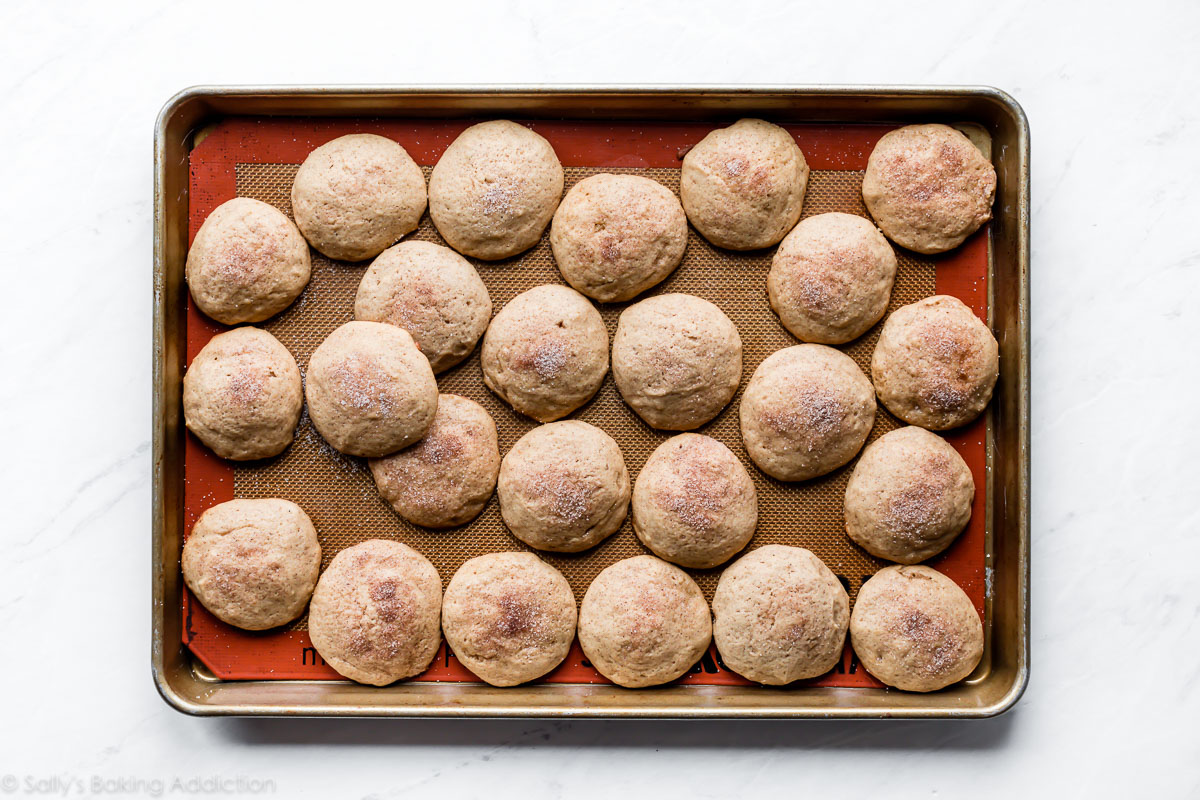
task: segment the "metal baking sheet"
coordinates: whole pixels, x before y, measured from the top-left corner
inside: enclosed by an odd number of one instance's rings
[[[206,506],[234,496],[284,496],[302,503],[321,530],[326,560],[342,547],[372,536],[400,538],[429,555],[446,581],[460,562],[482,552],[525,548],[502,527],[494,500],[478,521],[452,532],[429,532],[403,523],[378,498],[360,461],[333,453],[304,422],[290,451],[263,464],[233,466],[214,457],[180,430],[178,409],[163,408],[176,391],[164,379],[183,365],[165,363],[168,344],[186,360],[219,328],[187,307],[181,264],[166,259],[165,155],[180,104],[235,104],[197,118],[175,148],[187,182],[181,221],[185,241],[212,208],[235,194],[269,201],[288,213],[287,193],[296,166],[313,147],[345,132],[368,130],[393,137],[427,166],[473,117],[505,115],[525,121],[551,140],[567,168],[567,185],[597,171],[637,172],[677,188],[680,155],[713,126],[747,114],[766,116],[793,131],[813,169],[804,215],[834,210],[863,214],[858,188],[862,167],[875,139],[905,119],[817,119],[775,106],[789,96],[797,107],[811,103],[818,92],[738,92],[740,99],[759,102],[731,110],[720,92],[610,92],[512,90],[414,93],[400,103],[401,93],[346,90],[344,96],[317,90],[197,90],[167,105],[158,131],[159,205],[156,275],[158,324],[168,325],[168,292],[184,304],[175,308],[173,343],[164,328],[156,332],[156,438],[182,440],[183,459],[156,484],[156,675],[167,699],[195,713],[305,713],[697,716],[780,716],[979,715],[995,713],[1019,694],[1026,671],[1018,669],[1003,702],[984,703],[983,690],[996,690],[1007,620],[993,619],[1008,606],[998,600],[995,465],[1002,413],[998,411],[950,437],[974,470],[979,488],[971,529],[934,565],[962,584],[986,620],[989,644],[983,665],[966,684],[934,695],[916,696],[883,689],[856,664],[849,650],[837,670],[819,680],[780,690],[754,686],[724,668],[714,650],[685,678],[669,687],[631,692],[610,686],[575,651],[543,684],[499,691],[478,683],[444,650],[420,680],[382,690],[321,682],[338,677],[312,653],[302,621],[286,630],[254,635],[224,626],[190,599],[177,578],[179,537]],[[811,548],[841,575],[852,593],[881,564],[848,542],[841,530],[840,502],[849,469],[798,486],[771,481],[751,466],[760,494],[760,526],[752,545],[786,541]],[[682,267],[656,291],[685,291],[713,299],[739,326],[746,348],[745,379],[766,355],[793,342],[766,306],[764,280],[771,253],[735,254],[712,248],[693,232]],[[1027,371],[1027,361],[1006,359],[1004,329],[996,312],[998,244],[1006,222],[997,203],[997,221],[952,254],[934,259],[902,251],[893,307],[936,292],[959,296],[993,324],[1002,343],[1002,373],[995,406],[1007,401],[1004,366]],[[315,258],[313,282],[294,308],[266,324],[302,362],[327,332],[348,318],[361,269]],[[633,475],[664,434],[647,429],[621,402],[609,378],[596,399],[576,415],[608,430],[620,443]],[[544,240],[536,249],[502,264],[478,264],[497,309],[515,294],[539,283],[560,281]],[[497,420],[503,452],[531,426],[482,388],[477,356],[439,378],[440,388],[482,401]],[[581,595],[593,575],[610,562],[643,551],[627,525],[606,543],[582,556],[548,556]],[[1007,188],[1001,159],[1012,151],[1004,130],[960,106],[918,117],[969,124],[978,143],[996,145],[1001,200]],[[743,454],[736,429],[736,400],[704,430]],[[194,686],[242,697],[208,704],[180,691],[189,674]],[[604,96],[613,106],[602,118],[577,113],[579,100]],[[865,366],[879,328],[844,349]],[[269,100],[296,103],[279,116],[255,105]],[[693,573],[709,595],[720,570]],[[610,331],[625,303],[601,307]],[[881,410],[872,438],[897,425]],[[439,241],[426,216],[414,237]],[[176,604],[178,639],[170,640],[172,597]],[[662,116],[663,106],[680,105],[691,113]],[[550,105],[531,112],[521,106],[534,97]],[[379,117],[358,105],[373,96]],[[507,100],[509,107],[474,108]],[[170,548],[170,516],[177,518]],[[960,90],[982,96],[992,90]]]

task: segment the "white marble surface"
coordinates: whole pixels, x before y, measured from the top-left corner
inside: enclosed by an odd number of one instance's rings
[[[16,788],[91,790],[93,775],[126,781],[98,788],[147,795],[156,780],[222,774],[272,782],[278,796],[362,797],[759,796],[1046,796],[1195,796],[1200,790],[1200,624],[1197,371],[1200,216],[1200,5],[1190,0],[1108,8],[1043,2],[826,4],[594,2],[571,14],[549,2],[335,3],[55,3],[10,1],[0,5],[0,405],[5,457],[0,460],[0,626],[3,723],[0,727],[0,791]],[[817,82],[986,83],[1005,88],[1024,105],[1033,129],[1033,490],[1033,678],[1017,709],[997,720],[968,723],[617,723],[200,720],[181,716],[158,699],[149,675],[151,132],[157,109],[176,90],[195,83],[483,82]],[[101,624],[78,622],[83,606],[99,607]],[[850,19],[855,35],[828,37]]]

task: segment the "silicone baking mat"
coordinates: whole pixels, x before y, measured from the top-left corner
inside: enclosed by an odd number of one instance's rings
[[[339,550],[369,538],[392,538],[410,544],[434,562],[445,584],[464,561],[482,553],[529,549],[505,529],[495,497],[473,523],[447,531],[430,531],[405,523],[379,498],[364,460],[334,452],[303,416],[292,446],[277,458],[245,464],[222,461],[188,433],[185,464],[185,529],[208,507],[235,497],[282,497],[298,503],[311,516],[320,534],[324,566]],[[743,385],[726,410],[699,431],[722,441],[744,460],[758,490],[759,524],[749,548],[776,542],[812,549],[839,576],[853,599],[864,580],[885,564],[851,543],[843,531],[842,501],[853,463],[825,477],[791,485],[766,477],[746,457],[739,435],[737,411],[743,386],[759,363],[776,350],[796,343],[769,308],[764,285],[774,248],[745,254],[718,250],[691,229],[683,262],[669,278],[643,297],[662,292],[687,292],[713,301],[737,324],[744,346]],[[334,137],[354,132],[373,132],[399,141],[427,173],[447,146],[471,121],[231,118],[202,133],[190,156],[190,238],[214,207],[235,196],[254,197],[290,215],[290,187],[297,168],[311,150]],[[520,120],[550,140],[566,170],[567,188],[586,176],[605,171],[646,175],[677,192],[682,155],[714,126],[694,123]],[[338,679],[311,647],[304,617],[287,628],[255,633],[235,629],[214,618],[184,590],[184,643],[221,679]],[[835,211],[867,215],[860,194],[862,171],[873,145],[891,125],[788,125],[812,168],[803,216]],[[278,337],[304,369],[313,350],[329,332],[352,317],[353,300],[365,266],[330,261],[314,251],[312,281],[293,307],[260,325]],[[899,268],[889,310],[936,293],[957,295],[986,321],[988,248],[986,228],[953,252],[936,258],[897,249]],[[961,585],[982,614],[985,605],[986,419],[947,436],[971,467],[977,488],[970,526],[946,553],[929,563]],[[652,450],[670,435],[647,427],[622,401],[609,374],[595,399],[571,416],[604,428],[619,443],[633,479]],[[496,312],[518,293],[543,283],[562,283],[545,236],[534,249],[504,262],[474,262],[490,292]],[[484,405],[496,421],[502,455],[536,423],[513,412],[483,386],[477,349],[469,360],[438,377],[440,391],[468,396]],[[617,560],[646,552],[627,521],[615,535],[584,554],[539,554],[565,574],[579,599],[597,572]],[[878,687],[847,648],[841,663],[831,674],[796,685]],[[714,648],[679,682],[691,684],[744,684],[748,682],[725,668]],[[576,642],[566,661],[543,681],[573,683],[606,682],[586,661]],[[415,680],[476,681],[443,644],[431,667]],[[188,301],[188,362],[222,326],[201,315]],[[841,348],[866,370],[882,322],[861,338]],[[721,568],[690,571],[710,600]],[[881,406],[869,442],[899,425]],[[426,214],[410,238],[443,243]],[[625,303],[599,306],[611,337]]]

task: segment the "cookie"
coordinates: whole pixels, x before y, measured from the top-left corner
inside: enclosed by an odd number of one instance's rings
[[[497,489],[502,519],[517,538],[536,549],[559,552],[577,552],[592,547],[616,531],[625,519],[631,494],[629,476],[619,447],[607,433],[588,423],[571,420],[536,427],[518,440],[502,460]]]
[[[975,489],[971,472],[959,453],[940,437],[921,428],[910,426],[889,432],[868,446],[855,466],[847,485],[844,507],[846,531],[850,538],[874,556],[903,564],[913,564],[929,559],[945,550],[965,528],[970,518]]]
[[[990,330],[968,307],[955,297],[940,295],[927,298],[895,310],[885,322],[872,357],[871,372],[878,398],[890,412],[907,423],[934,430],[945,430],[965,425],[980,416],[990,400],[998,375],[998,343]]]
[[[374,260],[364,274],[355,298],[354,315],[357,320],[391,323],[408,331],[437,374],[460,363],[469,356],[486,329],[492,313],[492,303],[487,289],[474,267],[458,254],[446,247],[423,241],[406,241],[388,248]]]
[[[983,629],[980,616],[964,591],[950,579],[932,569],[922,566],[891,566],[881,570],[864,584],[858,593],[850,622],[850,634],[854,650],[865,669],[884,684],[908,691],[927,692],[944,688],[969,676],[981,660],[983,649]]]
[[[710,421],[729,403],[737,389],[742,376],[742,343],[736,327],[716,305],[697,297],[684,294],[665,294],[649,298],[627,308],[620,316],[613,342],[612,361],[614,380],[624,400],[652,428],[670,430],[692,430]]]
[[[220,205],[205,219],[188,251],[185,270],[187,283],[193,300],[202,312],[216,321],[229,325],[266,320],[287,308],[301,293],[309,281],[311,270],[308,244],[293,223],[275,207],[251,198],[234,198]]]
[[[782,545],[766,545],[743,556],[723,572],[713,597],[713,637],[724,664],[750,680],[769,685],[784,685],[797,680],[819,677],[833,669],[842,659],[850,617],[849,598],[840,581],[824,563],[807,549]]]
[[[777,244],[799,220],[810,171],[803,154],[790,133],[780,127],[759,119],[742,119],[730,127],[710,132],[684,156],[681,174],[681,200],[688,219],[702,236],[716,246],[734,250],[753,250]]]
[[[879,140],[869,158],[862,185],[863,198],[868,211],[888,238],[902,246],[920,253],[939,253],[955,248],[991,218],[997,178],[994,166],[963,133],[945,124],[909,125],[888,133]]]
[[[283,451],[292,441],[302,408],[302,386],[300,372],[293,356],[274,336],[264,330],[247,326],[214,336],[193,359],[183,378],[182,404],[186,426],[217,455],[230,460],[243,461],[271,457]]]
[[[485,333],[481,353],[484,384],[516,410],[541,422],[550,422],[566,416],[591,399],[600,387],[608,368],[608,334],[600,314],[586,298],[567,286],[546,285],[533,288],[513,298],[494,318]]]
[[[446,150],[432,171],[429,189],[430,215],[438,231],[450,246],[464,254],[489,261],[503,259],[525,251],[537,243],[559,204],[564,186],[564,171],[551,145],[544,137],[521,125],[504,119],[474,125],[464,130]]]
[[[357,544],[338,553],[321,575],[311,600],[308,624],[313,646],[325,661],[340,674],[359,683],[381,686],[421,673],[430,665],[440,645],[441,580],[434,566],[413,548],[395,541],[374,539]]]
[[[356,262],[372,258],[416,228],[426,207],[426,187],[422,172],[404,148],[392,140],[374,134],[352,134],[334,139],[311,152],[296,173],[291,192],[291,200],[296,224],[311,245],[329,258]]]
[[[755,487],[741,461],[721,442],[704,435],[685,433],[666,440],[653,451],[635,480],[632,497],[633,527],[639,539],[659,557],[684,567],[706,569],[722,564],[743,548],[752,537],[757,523],[757,497]]]
[[[803,219],[784,239],[775,253],[767,280],[769,303],[786,329],[803,342],[841,344],[858,338],[881,319],[888,305],[897,269],[897,259],[888,241],[869,220],[852,214],[826,213]]]
[[[455,574],[447,587],[443,603],[442,622],[446,641],[457,659],[474,674],[493,686],[513,686],[539,678],[554,669],[566,658],[575,634],[577,615],[575,599],[569,584],[560,572],[531,553],[490,553],[468,560]]]
[[[823,345],[803,344],[777,351],[759,365],[746,387],[740,406],[741,433],[748,455],[763,472],[782,481],[802,481],[826,474],[848,463],[862,447],[874,423],[876,408],[874,392],[870,382],[851,358],[839,351]]]
[[[434,528],[445,528],[464,524],[477,516],[488,502],[495,488],[500,464],[496,425],[486,410],[474,401],[453,394],[440,394],[432,425],[418,442],[391,455],[369,460],[369,466],[380,494],[401,517],[416,525]]]
[[[600,302],[619,302],[629,300],[664,280],[680,263],[686,246],[687,220],[680,202],[672,192],[660,183],[645,177],[602,173],[584,179],[571,188],[554,214],[550,235],[550,242],[555,260],[564,279],[579,292]]]
[[[590,663],[604,676],[620,686],[635,688],[663,684],[682,676],[699,660],[710,645],[712,630],[709,608],[698,586],[688,575],[678,568],[653,556],[643,555],[616,562],[599,573],[588,588],[580,606],[578,634],[581,646]]]
[[[187,538],[182,551],[182,573],[187,586],[204,607],[219,619],[233,626],[249,630],[264,630],[288,623],[302,614],[317,583],[321,554],[316,530],[307,514],[296,504],[283,499],[235,499],[209,508],[199,517]]]
[[[432,424],[438,403],[437,384],[428,361],[417,348],[411,336],[403,329],[384,323],[353,321],[336,328],[314,351],[309,361],[305,386],[309,415],[315,428],[333,448],[351,455],[373,457],[388,455],[420,439]]]

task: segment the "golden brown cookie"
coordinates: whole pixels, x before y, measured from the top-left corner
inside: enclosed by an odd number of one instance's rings
[[[240,461],[268,458],[282,452],[292,441],[302,408],[302,386],[300,372],[293,356],[274,336],[264,330],[245,326],[214,336],[195,357],[184,375],[182,401],[186,427],[220,457]]]
[[[740,410],[741,432],[748,456],[768,475],[784,481],[807,480],[831,472],[851,460],[862,447],[874,423],[876,407],[874,393],[870,382],[851,358],[839,351],[823,345],[803,344],[777,351],[762,362],[751,378],[742,396]]]
[[[851,539],[875,556],[904,564],[913,564],[929,559],[945,550],[965,528],[970,518],[975,489],[971,472],[958,452],[939,436],[919,427],[909,426],[889,432],[867,447],[855,466],[847,485],[844,508],[846,530]]]
[[[638,538],[659,557],[687,568],[711,568],[727,561],[750,541],[757,523],[757,496],[753,483],[741,462],[723,443],[704,435],[685,433],[666,440],[654,450],[637,476],[632,495],[633,526]]]
[[[455,573],[446,590],[443,603],[442,622],[446,640],[458,660],[480,678],[494,686],[513,686],[541,677],[555,668],[566,658],[575,634],[577,618],[575,599],[569,584],[560,572],[531,553],[489,553],[469,560]]]
[[[485,333],[481,354],[484,384],[516,410],[541,422],[550,422],[566,416],[591,399],[599,388],[608,369],[608,334],[600,314],[586,298],[574,290],[562,285],[546,285],[533,288],[512,299],[494,318]]]
[[[558,552],[577,552],[594,546],[617,530],[626,517],[631,493],[629,477],[619,447],[607,433],[588,423],[571,420],[539,426],[519,439],[502,461],[497,490],[503,520],[513,534],[532,548]]]
[[[908,691],[928,692],[944,688],[969,676],[981,659],[983,651],[983,628],[979,614],[963,590],[950,579],[932,569],[922,566],[891,566],[881,570],[863,585],[857,596],[850,623],[850,632],[855,653],[868,672],[884,683]]]
[[[317,582],[321,553],[317,533],[306,513],[297,504],[281,499],[237,499],[209,507],[197,520],[183,547],[181,562],[183,577],[188,587],[205,608],[226,623],[248,630],[262,630],[285,624],[302,614]]]
[[[751,250],[777,244],[800,219],[809,172],[804,156],[791,134],[779,126],[757,119],[742,119],[730,127],[713,131],[687,152],[683,160],[681,175],[681,200],[689,221],[711,244],[733,250]]]
[[[940,294],[900,308],[889,316],[884,325],[872,357],[871,372],[878,397],[887,409],[905,422],[934,430],[944,430],[968,424],[982,413],[990,399],[998,376],[998,343],[990,330],[968,307],[955,297]]]
[[[784,239],[775,253],[767,281],[769,302],[784,326],[801,341],[828,344],[841,344],[858,338],[882,317],[888,305],[897,268],[897,259],[887,240],[869,220],[855,215],[840,213],[826,213],[803,219]]]
[[[387,138],[371,134],[353,134],[337,138],[315,149],[301,165],[294,179],[291,198],[296,224],[307,240],[319,251],[330,258],[349,261],[361,261],[372,258],[416,228],[425,209],[427,199],[424,178],[420,169],[401,145]]]
[[[448,147],[432,171],[429,189],[430,214],[438,231],[450,246],[464,254],[486,260],[499,260],[523,252],[538,242],[557,207],[563,193],[564,171],[552,147],[546,139],[528,128],[507,120],[496,120],[470,126]]]
[[[423,555],[406,545],[395,541],[374,539],[357,544],[338,553],[321,575],[310,604],[309,633],[314,647],[324,660],[340,674],[359,683],[381,686],[418,674],[428,667],[440,645],[441,581],[435,568]]]
[[[234,198],[220,205],[205,219],[188,251],[186,266],[186,280],[193,299],[201,311],[213,319],[228,325],[262,321],[284,310],[299,296],[309,281],[311,270],[308,244],[293,223],[275,207],[251,198]]]
[[[601,302],[618,302],[628,300],[661,282],[680,264],[686,246],[687,220],[680,202],[672,192],[660,183],[642,176],[602,173],[583,179],[569,191],[555,213],[551,227],[550,241],[556,263],[565,280],[581,293]]]
[[[589,661],[604,676],[620,686],[635,688],[663,684],[682,676],[696,663],[708,648],[712,635],[709,607],[696,583],[680,569],[653,556],[645,555],[619,561],[600,572],[589,587],[582,601],[579,614],[579,637],[582,648]]]
[[[850,615],[848,595],[839,580],[819,558],[804,548],[781,545],[766,545],[743,556],[723,572],[713,598],[713,636],[722,659],[729,668],[747,678],[767,685],[781,685],[825,674],[835,667],[842,658]]]
[[[417,348],[411,336],[401,328],[383,323],[355,321],[346,323],[333,331],[313,352],[307,370],[305,390],[310,418],[319,433],[333,448],[350,455],[378,457],[390,454],[420,439],[432,424],[437,408],[438,394],[436,381],[428,361]]]
[[[731,400],[740,382],[742,373],[742,343],[736,327],[721,309],[706,300],[688,294],[664,294],[645,299],[621,312],[613,342],[612,363],[614,379],[623,398],[638,415],[654,428],[669,430],[693,430],[713,419]]]
[[[909,125],[884,135],[872,151],[863,180],[862,193],[868,210],[886,235],[899,245],[921,253],[940,253],[954,248],[991,218],[997,178],[994,167],[963,133],[945,124]]]
[[[379,493],[399,515],[414,524],[434,528],[451,527],[464,524],[477,516],[488,502],[495,488],[500,464],[496,425],[485,409],[473,401],[456,395],[440,394],[432,424],[420,441],[391,455],[370,460],[369,465]]]

